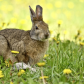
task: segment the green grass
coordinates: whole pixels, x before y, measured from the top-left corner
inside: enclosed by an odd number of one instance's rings
[[[25,70],[25,74],[22,74],[22,75],[18,77],[18,73],[17,69],[16,71],[11,71],[11,67],[7,68],[3,62],[1,63],[0,67],[2,67],[1,70],[3,71],[4,77],[0,79],[0,84],[9,84],[11,80],[15,84],[44,84],[42,79],[39,79],[40,76],[42,76],[41,71],[43,71],[43,75],[46,76],[50,77],[46,79],[46,83],[49,84],[83,84],[84,82],[84,52],[83,54],[84,50],[84,47],[76,44],[77,43],[71,42],[67,40],[67,41],[62,42],[60,41],[58,45],[55,41],[51,41],[50,44],[49,49],[47,53],[49,56],[45,58],[43,58],[43,61],[46,63],[45,66],[41,67],[38,68],[36,72],[31,72],[31,71],[27,69]],[[72,73],[67,75],[68,74],[63,74],[63,70],[65,69],[69,69],[73,72]]]
[[[42,79],[39,79],[40,76],[42,76],[42,74],[41,72],[42,70],[44,75],[50,77],[45,80],[45,82],[48,84],[84,84],[84,46],[79,45],[79,37],[83,38],[82,39],[81,41],[83,42],[84,38],[84,16],[84,0],[46,0],[35,0],[33,3],[33,0],[0,0],[0,29],[11,28],[16,28],[20,29],[27,30],[31,29],[32,23],[31,25],[31,21],[29,9],[28,7],[29,5],[35,10],[36,5],[38,4],[42,6],[43,8],[43,18],[46,23],[48,23],[49,27],[49,28],[52,32],[52,35],[50,36],[54,36],[58,38],[56,39],[59,40],[59,45],[55,40],[54,42],[52,37],[51,39],[49,47],[49,48],[46,54],[50,55],[49,56],[45,58],[43,58],[43,61],[46,63],[45,66],[37,68],[37,72],[31,72],[29,69],[25,70],[25,73],[18,77],[18,71],[12,71],[11,68],[13,67],[6,67],[2,57],[0,57],[1,64],[0,65],[0,71],[1,69],[5,77],[1,78],[0,79],[0,84],[10,84],[10,80],[11,82],[12,80],[13,84],[44,84]],[[63,70],[65,69],[69,69],[73,72],[70,74],[63,74]],[[80,35],[78,35],[77,39],[74,39],[75,35],[79,34],[78,33],[77,30],[81,30]],[[56,7],[57,5],[55,4],[59,1],[60,1],[61,5],[61,7]],[[62,22],[61,26],[59,28],[58,25],[58,21],[61,20]],[[67,5],[71,3],[72,3],[69,7]],[[64,34],[64,32],[65,31],[68,33]],[[60,39],[58,35],[58,34],[60,34]],[[71,6],[74,5],[73,7]],[[38,67],[37,64],[36,66]],[[70,8],[71,7],[73,8]]]

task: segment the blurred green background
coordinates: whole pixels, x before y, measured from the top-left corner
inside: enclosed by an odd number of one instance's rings
[[[28,8],[29,4],[35,11],[36,5],[40,4],[43,8],[43,18],[46,23],[48,23],[49,27],[49,29],[52,33],[52,37],[56,36],[59,31],[60,35],[60,39],[62,39],[60,40],[67,39],[73,40],[73,39],[77,33],[78,29],[81,33],[81,36],[80,36],[83,40],[84,35],[83,30],[84,32],[84,0],[0,0],[0,29],[11,28],[16,28],[20,29],[27,30],[31,29],[32,23],[31,23],[29,7]],[[60,24],[60,27],[57,26]]]

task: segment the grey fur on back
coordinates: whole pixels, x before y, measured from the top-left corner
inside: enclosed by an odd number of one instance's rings
[[[6,30],[1,30],[0,33],[0,35],[2,35],[6,38],[10,45],[13,45],[14,43],[22,40],[22,37],[25,32],[24,30],[14,29],[4,29]]]
[[[31,39],[30,35],[30,31],[27,31],[15,29],[4,29],[6,30],[2,30],[0,31],[0,35],[3,35],[6,39],[8,44],[9,50],[13,50],[18,51],[21,53],[17,54],[16,58],[17,57],[16,59],[19,60],[16,62],[21,62],[22,61],[26,63],[28,63],[28,62],[32,65],[36,63],[42,58],[45,53],[47,48],[48,48],[48,43],[47,39],[44,43],[44,41],[39,41]]]

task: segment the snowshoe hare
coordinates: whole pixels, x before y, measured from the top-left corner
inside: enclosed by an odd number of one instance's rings
[[[48,39],[50,35],[49,29],[47,24],[43,21],[42,12],[42,7],[39,5],[37,5],[36,8],[36,14],[30,6],[29,7],[31,16],[32,26],[31,30],[27,31],[16,29],[5,29],[0,31],[0,56],[3,56],[4,60],[5,60],[9,59],[12,63],[24,62],[22,63],[33,65],[37,63],[44,55],[48,47]],[[12,50],[17,51],[19,51],[19,53],[14,56],[13,55],[11,52]]]

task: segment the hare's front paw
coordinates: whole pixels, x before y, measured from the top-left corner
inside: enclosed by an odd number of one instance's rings
[[[14,70],[16,69],[20,70],[18,69],[24,69],[28,68],[26,64],[22,62],[20,62],[15,64],[14,64],[13,68]]]
[[[36,72],[36,69],[31,67],[28,63],[28,65],[22,62],[21,62],[14,64],[13,69],[13,70],[18,69],[18,70],[21,69],[30,69],[32,71]]]

